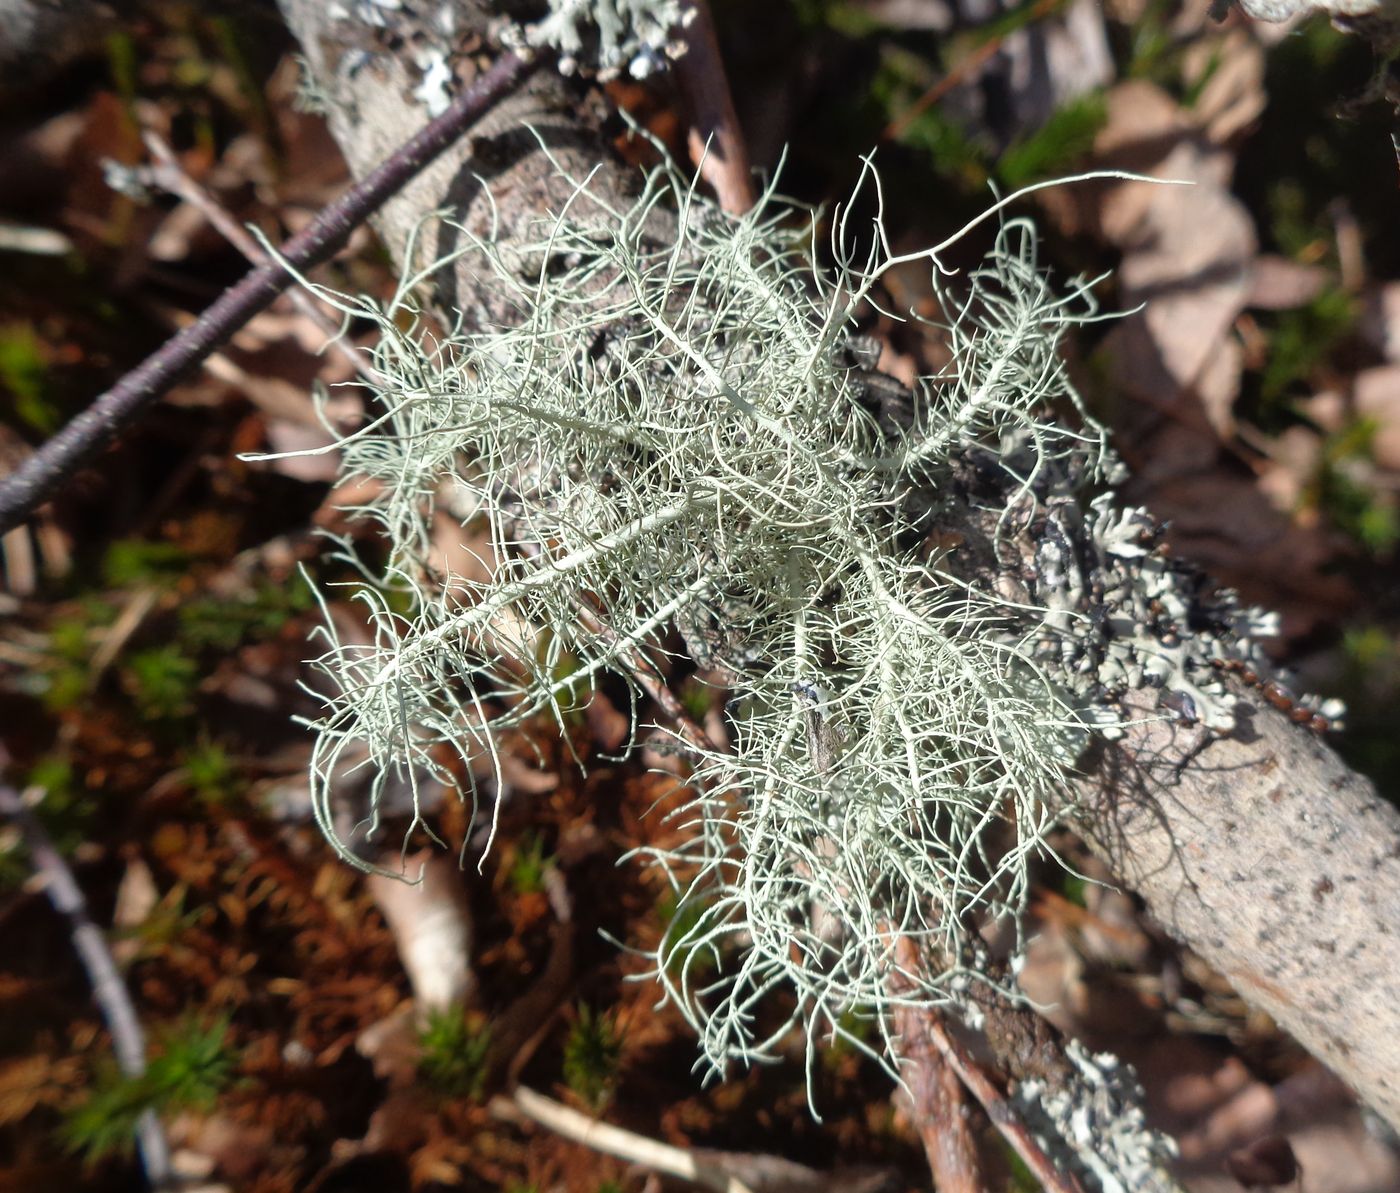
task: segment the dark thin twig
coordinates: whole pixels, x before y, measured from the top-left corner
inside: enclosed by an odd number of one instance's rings
[[[228,213],[212,194],[185,172],[171,147],[154,130],[144,130],[143,139],[154,163],[143,174],[154,185],[194,206],[219,233],[255,267],[267,266],[272,260],[249,232]],[[342,339],[340,328],[309,294],[298,288],[291,288],[286,295],[287,299],[326,336],[328,345],[366,381],[375,384],[380,380],[361,355]]]
[[[0,781],[0,814],[14,823],[22,833],[34,869],[43,880],[45,893],[53,908],[69,921],[74,947],[92,985],[94,997],[111,1033],[115,1055],[122,1075],[133,1079],[141,1077],[146,1071],[146,1045],[144,1033],[127,990],[100,928],[91,920],[83,893],[69,867],[42,825],[15,787]],[[136,1127],[137,1143],[148,1180],[156,1190],[170,1186],[173,1178],[168,1144],[153,1109],[141,1113]],[[0,744],[0,769],[7,768],[11,759]]]
[[[984,1067],[950,1031],[943,1016],[933,1008],[926,1008],[920,1017],[919,1028],[921,1045],[931,1045],[982,1106],[994,1125],[1047,1193],[1083,1193],[1083,1186],[1074,1175],[1061,1172],[1033,1135],[1021,1116]],[[917,973],[921,963],[917,947],[907,935],[896,941],[895,956],[900,967],[910,974]]]
[[[293,280],[282,264],[273,262],[256,269],[218,298],[200,317],[125,376],[47,442],[14,473],[0,481],[0,535],[19,524],[156,399],[165,393],[256,314],[265,309]],[[539,59],[527,62],[507,51],[440,115],[362,180],[323,211],[315,221],[285,244],[279,253],[286,264],[303,271],[327,259],[345,243],[352,230],[526,77]]]

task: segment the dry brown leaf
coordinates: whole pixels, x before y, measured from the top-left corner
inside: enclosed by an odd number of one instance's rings
[[[142,947],[141,941],[130,937],[131,933],[145,923],[159,903],[159,894],[152,871],[145,861],[138,856],[129,861],[119,884],[113,916],[113,927],[117,932],[126,934],[113,941],[111,947],[112,956],[120,967],[135,959]]]
[[[1400,282],[1389,282],[1375,289],[1367,295],[1359,330],[1366,341],[1390,363],[1400,363]]]
[[[1353,404],[1356,415],[1374,421],[1376,429],[1372,444],[1372,454],[1377,465],[1388,470],[1400,471],[1400,363],[1363,370],[1355,377],[1353,385]]]
[[[1244,306],[1257,310],[1288,310],[1306,306],[1331,284],[1333,279],[1329,271],[1319,266],[1301,264],[1279,255],[1264,253],[1255,258],[1250,269],[1250,288]],[[1397,294],[1396,315],[1400,320],[1400,294]],[[1400,348],[1400,336],[1396,345]]]
[[[59,1108],[65,1106],[85,1083],[86,1077],[82,1060],[72,1056],[54,1058],[44,1052],[0,1063],[0,1126],[18,1123],[40,1106]]]
[[[1201,38],[1188,48],[1183,61],[1183,81],[1189,86],[1209,74],[1190,112],[1191,118],[1203,127],[1207,137],[1213,144],[1224,144],[1242,132],[1261,115],[1268,101],[1264,86],[1265,58],[1263,47],[1243,28],[1234,28],[1221,37]]]
[[[1270,460],[1259,478],[1258,487],[1276,509],[1285,514],[1290,514],[1297,510],[1308,487],[1315,478],[1322,459],[1322,439],[1315,431],[1302,425],[1287,428],[1270,442]]]

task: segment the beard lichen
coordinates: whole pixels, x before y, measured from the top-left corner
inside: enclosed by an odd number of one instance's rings
[[[369,633],[345,638],[326,616],[323,713],[313,724],[312,799],[318,822],[346,861],[369,867],[338,826],[337,787],[349,770],[370,775],[369,836],[378,826],[379,796],[391,786],[412,792],[414,828],[422,825],[421,786],[501,778],[501,734],[543,714],[563,725],[604,673],[628,674],[627,659],[685,646],[729,687],[727,747],[688,746],[692,797],[677,818],[679,843],[637,851],[666,876],[679,912],[651,954],[650,974],[695,1029],[709,1070],[776,1058],[800,1026],[810,1066],[817,1042],[839,1037],[897,1070],[892,1004],[957,1004],[976,973],[974,937],[986,922],[1019,914],[1072,765],[1093,728],[1115,724],[1114,695],[1130,685],[1208,672],[1210,649],[1153,672],[1152,627],[1088,605],[1118,583],[1121,609],[1137,609],[1136,576],[1151,558],[1137,514],[1081,502],[1113,480],[1117,464],[1067,378],[1057,346],[1065,332],[1098,316],[1086,283],[1055,290],[1039,266],[1033,227],[992,207],[997,233],[981,267],[951,278],[939,260],[956,238],[920,254],[894,255],[885,236],[878,177],[868,165],[861,178],[876,215],[857,227],[854,201],[830,218],[829,265],[813,264],[819,217],[767,196],[747,215],[725,214],[667,166],[650,172],[630,205],[615,207],[585,178],[529,244],[455,229],[455,253],[406,279],[387,304],[317,291],[347,314],[379,325],[372,370],[383,382],[372,419],[339,442],[346,475],[372,480],[378,494],[358,512],[383,527],[388,560],[356,590]],[[874,372],[856,318],[878,308],[879,281],[891,268],[925,264],[949,365],[907,389]],[[431,334],[415,295],[436,271],[466,268],[516,316],[506,325]],[[473,576],[444,574],[431,565],[434,518],[449,512],[482,548]],[[940,964],[908,972],[895,958],[900,938],[917,939]],[[869,1046],[852,1013],[878,1024],[884,1046]]]

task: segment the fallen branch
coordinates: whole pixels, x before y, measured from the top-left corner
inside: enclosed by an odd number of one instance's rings
[[[166,343],[59,431],[12,474],[0,481],[0,536],[20,523],[118,435],[155,400],[162,396],[251,318],[269,306],[293,281],[288,266],[300,272],[323,262],[344,245],[352,231],[528,75],[536,64],[505,53],[444,111],[280,248],[282,263],[269,261],[222,294],[196,321]]]
[[[19,791],[7,783],[0,782],[0,814],[14,823],[22,833],[33,867],[43,882],[45,895],[56,911],[68,921],[74,946],[91,984],[95,1000],[111,1034],[115,1056],[121,1073],[129,1079],[139,1079],[146,1071],[146,1039],[137,1014],[101,929],[91,920],[84,895],[68,865]],[[155,1189],[167,1188],[173,1181],[169,1146],[154,1110],[146,1108],[137,1119],[136,1142],[148,1180]],[[8,752],[0,744],[0,770],[9,768]]]
[[[600,1121],[523,1086],[510,1099],[497,1097],[488,1106],[496,1118],[516,1123],[525,1118],[579,1144],[657,1172],[687,1180],[718,1193],[760,1193],[780,1189],[790,1193],[819,1190],[823,1193],[860,1193],[880,1187],[888,1175],[882,1172],[823,1172],[777,1157],[752,1153],[734,1153],[708,1149],[675,1147]]]

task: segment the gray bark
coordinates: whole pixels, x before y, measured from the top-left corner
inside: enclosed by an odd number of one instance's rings
[[[1265,1010],[1394,1126],[1400,1121],[1400,813],[1317,736],[1257,699],[1252,715],[1240,731],[1197,748],[1205,731],[1154,718],[1133,726],[1124,742],[1100,751],[1074,793],[1082,803],[1074,824],[1125,885],[1142,896],[1160,925],[1223,973],[1247,1001]],[[1128,712],[1153,717],[1151,693],[1139,692]]]
[[[1133,726],[1124,742],[1103,750],[1071,796],[1078,803],[1077,826],[1129,887],[1141,893],[1159,924],[1234,979],[1239,989],[1324,1060],[1385,1118],[1400,1129],[1400,1004],[1391,975],[1400,974],[1400,818],[1317,737],[1265,705],[1254,710],[1249,729],[1191,756],[1200,732],[1156,720]],[[566,170],[581,179],[596,169],[592,184],[599,193],[623,195],[629,175],[613,162],[558,77],[543,71],[385,207],[376,224],[400,262],[410,235],[427,213],[446,208],[464,225],[484,232],[490,217],[484,186],[494,195],[502,239],[509,240],[568,199],[572,189],[541,150],[541,140]],[[279,0],[329,104],[330,125],[357,176],[371,167],[425,122],[412,67],[375,43],[375,31],[332,19],[323,0]],[[507,316],[464,266],[442,287],[441,301],[481,320]],[[429,252],[453,248],[451,229],[428,230]],[[459,4],[459,30],[482,30],[480,12]],[[358,50],[374,54],[352,74]]]

